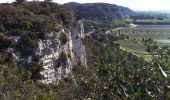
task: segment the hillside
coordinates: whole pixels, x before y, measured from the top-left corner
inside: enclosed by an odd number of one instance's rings
[[[86,58],[85,47],[82,42],[84,35],[84,30],[83,23],[81,19],[77,19],[74,14],[69,11],[59,4],[47,1],[41,2],[37,1],[29,2],[26,1],[22,2],[16,2],[12,3],[0,4],[0,70],[0,81],[0,98],[10,100],[14,99],[23,100],[34,100],[35,98],[39,100],[46,100],[51,98],[49,91],[47,93],[43,90],[51,84],[57,86],[60,80],[67,77],[74,78],[74,76],[72,73],[72,68],[78,64],[82,65],[83,67],[87,67]],[[42,88],[38,88],[42,86]]]
[[[24,33],[21,31],[27,31],[44,33],[48,33],[48,32],[60,30],[61,26],[60,24],[68,25],[73,19],[74,17],[72,13],[67,11],[64,7],[58,4],[53,3],[49,2],[48,3],[42,2],[29,2],[17,3],[15,2],[11,4],[1,4],[0,7],[0,32],[7,32],[16,31],[20,31],[20,33]]]
[[[126,7],[119,6],[114,4],[102,3],[86,3],[82,4],[74,2],[72,2],[64,4],[65,7],[70,9],[77,15],[85,19],[85,28],[86,32],[87,32],[94,28],[97,29],[104,29],[106,30],[112,27],[125,26],[127,25],[126,19],[128,19],[130,14],[134,13],[133,12],[133,11]]]
[[[126,16],[124,15],[132,14],[133,12],[133,11],[126,7],[118,6],[114,4],[100,3],[86,3],[82,4],[73,2],[69,2],[71,3],[64,4],[64,6],[71,9],[78,15],[84,18],[89,19],[93,19],[106,20],[110,20],[112,21],[118,19],[122,19]]]
[[[99,30],[95,29],[91,33],[85,34],[84,24],[82,19],[67,9],[62,5],[52,2],[51,0],[27,2],[26,0],[16,0],[19,2],[0,4],[0,100],[76,100],[150,100],[155,99],[169,100],[170,94],[170,70],[170,50],[167,46],[159,45],[150,38],[142,39],[141,41],[146,47],[147,54],[151,55],[152,59],[149,62],[142,58],[130,52],[123,50],[121,45],[117,41],[126,40],[130,38],[124,34],[110,30],[105,33]],[[104,8],[99,5],[95,10],[99,9],[102,13],[105,12],[102,16],[106,17],[110,13],[115,14],[115,16],[110,15],[107,19],[103,19],[103,17],[98,17],[97,12],[92,19],[90,18],[84,20],[87,28],[89,21],[97,22],[100,24],[99,28],[105,28],[114,24],[119,25],[117,26],[126,24],[123,17],[130,13],[129,12],[125,13],[124,8],[116,6],[115,11],[107,12],[105,11],[111,7],[109,6]],[[83,12],[90,8],[84,8]],[[93,24],[89,24],[89,26]]]

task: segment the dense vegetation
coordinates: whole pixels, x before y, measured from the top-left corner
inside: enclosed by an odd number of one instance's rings
[[[33,32],[38,32],[42,34],[47,33],[53,31],[58,31],[61,27],[60,23],[61,24],[62,23],[66,25],[70,23],[73,19],[73,14],[69,12],[62,6],[58,4],[50,2],[25,2],[21,3],[19,2],[15,2],[17,3],[7,4],[0,4],[0,32],[7,32],[18,33],[18,35],[22,35],[20,34],[26,32],[30,31]]]
[[[144,42],[148,49],[146,50],[151,54],[153,54],[152,64],[145,61],[145,60],[125,51],[122,51],[117,43],[113,42],[120,39],[124,39],[124,37],[122,36],[106,35],[98,32],[84,39],[84,43],[86,46],[88,57],[88,68],[86,69],[80,65],[75,66],[73,70],[74,78],[75,76],[75,81],[71,78],[65,78],[59,81],[59,85],[43,85],[37,82],[32,82],[32,74],[19,69],[13,61],[13,60],[8,57],[3,55],[1,61],[1,90],[1,94],[3,98],[8,98],[29,99],[34,98],[42,100],[62,99],[66,100],[69,99],[104,99],[154,99],[166,99],[169,95],[169,77],[164,76],[158,65],[158,62],[164,71],[165,69],[167,73],[169,69],[169,50],[166,46],[160,47],[157,45],[150,39],[146,39]],[[157,51],[161,56],[154,55]],[[7,59],[8,63],[8,66],[4,65]],[[29,68],[34,68],[33,66]]]
[[[9,4],[0,4],[0,52],[4,52],[8,51],[8,47],[11,47],[14,41],[13,39],[17,39],[14,37],[17,36],[17,38],[20,38],[17,44],[15,45],[16,51],[20,52],[20,56],[24,58],[29,56],[33,54],[34,50],[37,46],[38,39],[45,39],[46,37],[45,35],[49,33],[54,31],[56,32],[60,30],[61,28],[66,26],[70,24],[74,19],[74,15],[66,9],[61,5],[48,1],[40,2],[38,1],[28,2],[25,0],[16,0],[16,2]],[[26,74],[30,74],[31,79],[36,80],[41,78],[40,71],[43,70],[42,65],[37,62],[39,61],[34,59],[30,64],[26,65],[19,62],[18,63],[23,66],[24,70],[26,70]],[[66,41],[67,43],[67,39],[65,35],[61,35],[62,44],[65,44]],[[28,79],[29,75],[27,78]]]
[[[73,12],[81,17],[85,18],[86,19],[85,22],[86,30],[89,30],[89,27],[90,29],[92,25],[95,29],[98,28],[103,28],[107,29],[112,27],[116,25],[122,26],[126,25],[126,22],[121,21],[124,20],[128,18],[128,15],[133,13],[133,11],[129,10],[131,9],[125,7],[119,6],[113,4],[101,3],[89,3],[81,4],[73,2],[69,3],[63,5],[68,8],[73,10]],[[118,19],[118,22],[123,22],[123,24],[117,23],[113,21],[117,21]]]
[[[124,15],[128,14],[126,15],[133,13],[129,8],[127,8],[119,6],[113,4],[101,3],[89,3],[81,4],[73,2],[65,4],[64,5],[64,6],[70,8],[78,15],[84,18],[89,19],[107,20],[111,20],[112,21],[116,19],[121,19],[125,16]]]
[[[146,61],[142,58],[136,56],[126,51],[123,51],[118,43],[115,43],[115,41],[124,39],[126,37],[123,35],[105,34],[98,31],[82,40],[86,48],[88,64],[88,69],[80,65],[74,66],[73,71],[74,77],[70,78],[64,78],[60,80],[58,85],[45,85],[38,82],[37,79],[41,78],[41,75],[39,74],[40,70],[43,70],[41,66],[38,62],[38,57],[34,57],[32,62],[28,65],[26,69],[23,69],[19,67],[11,56],[11,55],[6,52],[7,48],[11,46],[10,36],[21,36],[21,41],[17,45],[19,50],[23,51],[22,55],[26,56],[31,53],[33,48],[37,45],[36,42],[38,38],[44,38],[44,34],[53,31],[57,31],[62,26],[67,25],[71,22],[73,17],[72,13],[68,12],[60,5],[48,1],[44,2],[23,2],[23,0],[16,0],[21,2],[14,3],[10,4],[0,4],[0,32],[1,30],[0,45],[1,49],[0,56],[0,98],[2,99],[13,100],[17,99],[22,100],[54,100],[58,99],[61,100],[78,99],[110,100],[115,99],[121,100],[123,99],[138,100],[145,99],[143,100],[154,99],[161,99],[165,100],[170,98],[170,77],[169,73],[170,57],[170,50],[167,46],[157,45],[151,38],[147,39],[143,39],[143,42],[146,47],[146,51],[151,55],[152,55],[152,59],[151,63]],[[68,40],[63,33],[60,38],[64,45]],[[60,61],[65,61],[66,53],[61,53],[59,57]]]
[[[169,68],[168,69],[169,54],[168,55],[169,49],[165,46],[160,47],[154,43],[151,39],[146,39],[145,42],[146,47],[150,49],[149,53],[153,54],[154,53],[159,53],[160,56],[153,55],[152,63],[149,63],[145,61],[145,60],[125,51],[122,51],[119,46],[119,45],[114,43],[114,40],[120,39],[122,39],[117,37],[109,35],[108,36],[103,34],[97,34],[87,38],[86,45],[88,47],[87,51],[89,55],[89,62],[90,66],[93,66],[91,72],[92,74],[90,79],[88,76],[83,78],[85,86],[85,91],[89,91],[86,94],[80,95],[84,97],[89,97],[95,99],[130,99],[134,100],[139,99],[156,99],[160,98],[165,99],[169,96],[169,88],[168,84],[169,82],[168,78],[163,75],[159,68],[158,63],[162,66],[163,70],[167,70],[165,71],[168,72]],[[83,89],[83,87],[80,88]]]

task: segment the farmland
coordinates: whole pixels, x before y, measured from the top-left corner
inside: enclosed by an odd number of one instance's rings
[[[169,13],[165,13],[151,12],[136,12],[136,13],[131,15],[130,17],[133,19],[133,23],[143,25],[169,25],[170,23],[170,14]]]
[[[151,56],[146,52],[146,48],[143,43],[142,40],[145,38],[151,38],[159,44],[162,45],[170,45],[170,25],[138,25],[140,26],[130,27],[121,27],[117,29],[112,30],[114,33],[119,34],[123,34],[129,37],[128,38],[128,39],[123,40],[119,41],[117,41],[121,46],[123,50],[125,50],[134,54],[140,57],[144,57],[143,58],[148,61],[151,60]]]

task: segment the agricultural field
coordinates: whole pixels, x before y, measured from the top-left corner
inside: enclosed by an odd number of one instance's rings
[[[119,34],[123,34],[128,36],[129,38],[125,40],[117,41],[121,46],[122,49],[132,53],[140,57],[143,57],[145,60],[150,61],[151,59],[151,55],[148,55],[147,51],[146,53],[146,48],[142,42],[142,39],[151,37],[151,38],[159,44],[162,45],[170,45],[170,25],[138,25],[140,26],[136,25],[133,27],[121,27],[117,29],[112,30],[114,33]]]

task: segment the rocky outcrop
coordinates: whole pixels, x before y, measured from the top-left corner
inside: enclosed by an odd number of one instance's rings
[[[87,67],[86,57],[85,46],[83,45],[81,40],[84,38],[84,29],[83,24],[81,20],[77,21],[68,27],[66,28],[61,29],[59,32],[51,32],[50,34],[46,35],[46,39],[42,40],[43,39],[39,39],[37,42],[38,47],[34,48],[34,53],[28,57],[24,58],[21,57],[19,52],[14,48],[10,49],[10,51],[15,58],[17,62],[22,63],[29,63],[32,61],[32,57],[34,56],[38,56],[39,58],[39,63],[41,63],[44,69],[44,70],[40,72],[43,77],[40,81],[43,83],[48,84],[54,84],[58,83],[61,78],[64,77],[70,76],[73,77],[72,74],[72,69],[74,65],[79,64],[83,65],[83,66]]]
[[[86,54],[85,50],[85,46],[83,45],[81,40],[84,39],[85,36],[84,31],[84,27],[81,20],[80,19],[76,25],[78,26],[74,27],[70,27],[70,31],[72,39],[73,46],[72,44],[73,51],[75,55],[75,58],[76,62],[81,64],[86,67],[87,67]]]

